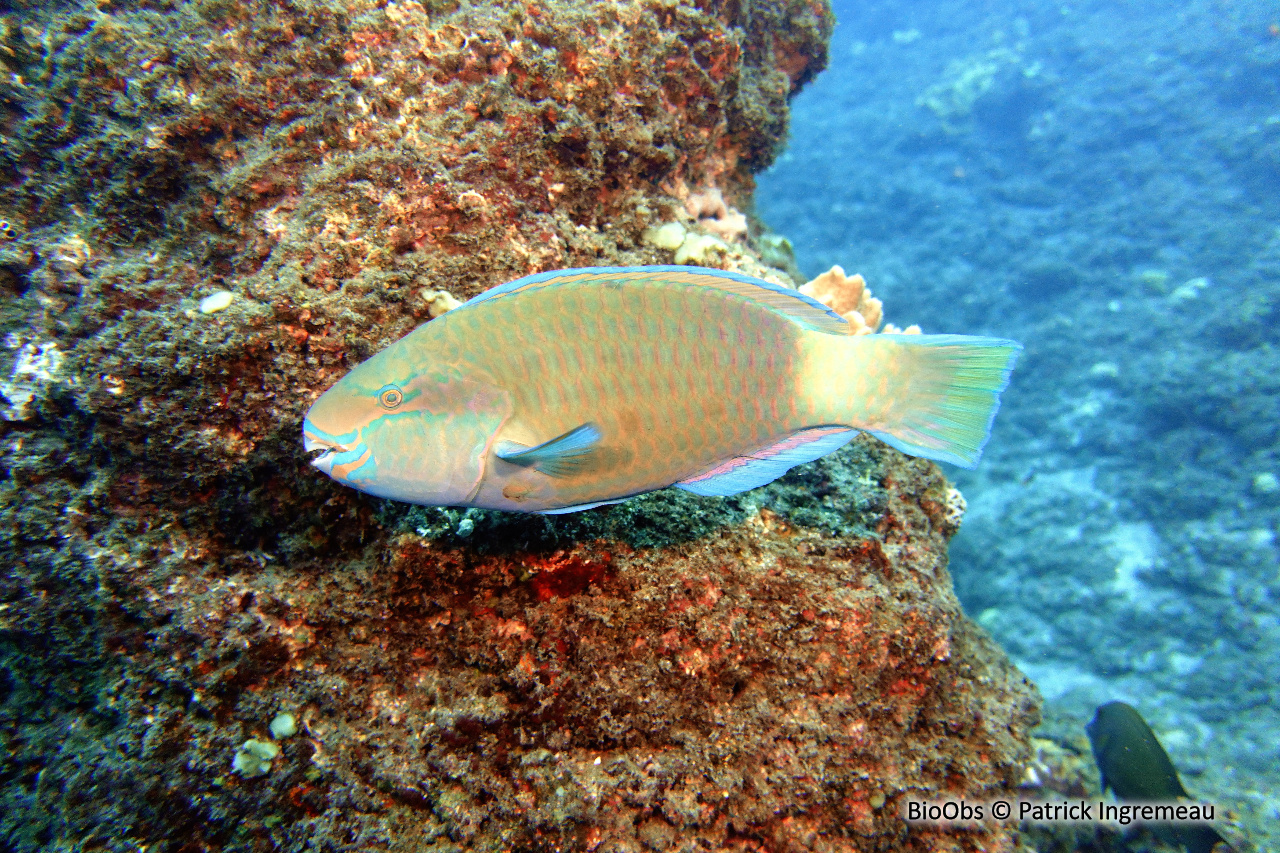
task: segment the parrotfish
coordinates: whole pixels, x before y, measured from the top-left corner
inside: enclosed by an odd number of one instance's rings
[[[679,266],[562,269],[531,275],[490,289],[412,332],[353,369],[315,401],[303,421],[304,444],[317,468],[346,485],[373,495],[421,504],[550,513],[573,512],[674,485],[700,495],[730,495],[767,484],[795,466],[834,452],[863,430],[912,455],[973,467],[978,460],[1021,345],[1009,340],[951,335],[853,334],[850,324],[821,303],[787,287],[726,271]]]
[[[1104,793],[1109,787],[1119,801],[1171,802],[1189,797],[1172,762],[1152,730],[1137,710],[1124,702],[1109,702],[1097,708],[1093,719],[1085,727],[1100,774]],[[1218,844],[1225,844],[1225,839],[1210,826],[1203,824],[1150,824],[1146,826],[1167,845],[1184,847],[1190,853],[1211,853]]]

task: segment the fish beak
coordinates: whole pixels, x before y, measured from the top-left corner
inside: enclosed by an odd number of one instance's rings
[[[333,436],[317,428],[308,417],[303,423],[304,441],[304,449],[310,457],[310,464],[327,475],[333,476],[332,471],[338,455],[353,449],[346,446],[346,441],[357,442],[358,435],[355,431],[339,436]]]
[[[309,457],[310,464],[328,475],[332,466],[332,459],[338,449],[319,440],[315,439],[310,434],[304,434],[304,448]]]

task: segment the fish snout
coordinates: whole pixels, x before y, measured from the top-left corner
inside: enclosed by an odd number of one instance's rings
[[[332,466],[332,458],[338,449],[314,439],[304,433],[304,449],[307,454],[309,463],[314,467],[328,474]]]
[[[307,417],[303,424],[304,451],[308,454],[310,465],[333,477],[332,469],[340,456],[355,451],[363,451],[363,447],[358,442],[358,430],[335,436],[320,429]]]

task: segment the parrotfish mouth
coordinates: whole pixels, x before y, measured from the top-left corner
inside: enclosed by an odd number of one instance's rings
[[[332,464],[331,457],[341,449],[320,442],[304,434],[304,449],[307,454],[309,463],[313,466],[326,471]]]
[[[309,419],[305,419],[303,424],[304,440],[304,451],[308,454],[310,465],[332,476],[333,466],[352,461],[365,453],[367,449],[362,442],[358,442],[358,432],[354,431],[338,436],[331,435],[317,428]],[[346,458],[354,455],[353,459]]]

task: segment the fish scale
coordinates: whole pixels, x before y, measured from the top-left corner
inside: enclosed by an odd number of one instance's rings
[[[304,422],[305,445],[322,453],[312,463],[340,481],[377,495],[418,502],[551,512],[578,509],[673,485],[706,495],[729,494],[770,481],[792,466],[831,452],[864,428],[906,452],[967,464],[976,462],[1019,347],[1011,341],[953,336],[851,335],[847,323],[820,304],[786,288],[724,271],[679,267],[572,269],[534,275],[494,288],[410,334],[355,369],[316,401]]]
[[[648,486],[707,467],[741,442],[760,444],[800,426],[796,424],[769,424],[759,417],[759,405],[765,394],[786,385],[785,375],[760,370],[749,356],[742,370],[735,363],[738,353],[713,346],[704,332],[715,322],[696,287],[670,288],[660,283],[596,294],[581,293],[596,288],[590,283],[578,283],[523,295],[522,314],[551,316],[551,334],[540,350],[547,358],[535,366],[525,358],[511,359],[494,350],[476,357],[477,366],[514,391],[515,418],[526,423],[535,434],[548,439],[580,423],[597,420],[611,438],[608,445],[623,448],[630,462],[600,476]],[[619,324],[604,359],[589,358],[591,325],[581,319],[586,312],[583,296],[598,296],[597,316],[632,316],[641,311],[657,312],[634,324]],[[737,411],[722,412],[722,398],[669,394],[676,384],[672,378],[688,371],[696,360],[707,365],[704,381],[723,388],[738,380],[738,386],[727,399],[740,404]],[[731,319],[750,345],[764,337],[749,324],[769,325],[772,338],[797,337],[799,330],[778,315],[756,310]],[[569,378],[592,372],[604,381],[593,394],[586,387],[579,397],[558,394],[565,383],[544,383],[538,377],[558,373]],[[617,408],[638,410],[646,429],[628,433],[618,429]],[[702,448],[697,455],[683,460],[663,453],[663,444]],[[567,497],[592,496],[598,484],[585,479]],[[695,333],[681,335],[681,324],[693,321]],[[681,341],[681,346],[654,346],[659,341]],[[665,421],[667,428],[659,433],[658,425]]]
[[[649,490],[709,467],[735,448],[747,443],[753,449],[803,425],[769,423],[760,417],[763,396],[788,384],[783,374],[761,370],[752,351],[714,347],[707,332],[731,322],[750,348],[767,336],[779,343],[789,336],[798,341],[799,329],[778,314],[710,303],[697,286],[673,287],[663,282],[646,282],[624,289],[601,289],[593,282],[576,282],[519,295],[521,316],[548,317],[549,336],[538,345],[546,360],[534,366],[525,358],[513,359],[494,349],[476,356],[476,366],[514,391],[514,419],[530,429],[525,443],[534,444],[590,421],[599,423],[606,436],[603,448],[617,451],[626,462],[561,484],[564,499],[576,504],[627,485],[628,490]],[[707,365],[702,376],[707,384],[733,390],[726,397],[675,394],[673,377],[688,372],[696,359]],[[592,323],[586,320],[589,300],[595,316],[637,318],[637,322],[616,324],[601,362],[591,356]],[[604,380],[597,393],[563,394],[571,381],[589,372]],[[619,409],[636,410],[645,429],[620,429]],[[686,457],[670,453],[682,447],[699,449]],[[549,383],[541,380],[548,375],[563,376],[567,381]],[[724,400],[738,403],[737,410],[723,411]],[[727,319],[717,316],[725,307],[731,311]]]

